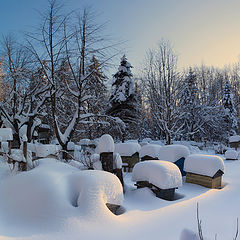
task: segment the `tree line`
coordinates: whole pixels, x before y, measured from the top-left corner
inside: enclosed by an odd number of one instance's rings
[[[144,62],[144,66],[138,77],[131,75],[131,65],[124,54],[121,60],[118,69],[113,76],[113,82],[111,92],[107,87],[108,78],[104,73],[104,69],[118,52],[117,45],[103,35],[102,25],[97,22],[94,14],[90,10],[84,9],[79,13],[64,14],[63,9],[56,1],[50,1],[47,11],[42,16],[42,20],[36,32],[26,33],[24,42],[20,43],[10,36],[4,37],[2,41],[2,58],[0,62],[0,110],[1,116],[0,125],[13,128],[15,137],[20,145],[22,133],[26,133],[29,142],[31,142],[35,131],[40,124],[44,122],[50,125],[53,133],[64,150],[67,150],[67,143],[72,140],[77,141],[82,138],[88,138],[92,139],[100,136],[104,133],[109,133],[119,140],[149,138],[158,139],[165,139],[168,145],[174,140],[192,140],[201,141],[205,139],[216,141],[226,141],[227,137],[237,133],[239,121],[239,65],[223,69],[203,66],[190,68],[181,72],[177,69],[177,57],[168,41],[162,40],[157,48],[149,51]]]

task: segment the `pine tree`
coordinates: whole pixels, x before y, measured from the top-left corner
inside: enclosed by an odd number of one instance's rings
[[[110,97],[110,104],[111,106],[106,113],[114,117],[118,117],[125,123],[126,127],[124,134],[123,132],[122,140],[132,138],[139,138],[139,127],[140,123],[139,119],[140,105],[138,96],[134,88],[134,83],[133,83],[131,70],[132,66],[127,60],[125,55],[121,58],[121,62],[117,72],[114,76],[115,80],[112,85],[112,93]]]
[[[180,92],[180,101],[179,105],[180,113],[181,116],[179,125],[183,128],[181,132],[183,137],[187,140],[192,140],[196,139],[197,135],[199,138],[199,132],[201,131],[201,127],[203,126],[203,113],[198,94],[198,90],[196,84],[196,76],[193,72],[191,68],[190,68],[187,76],[184,81],[182,90]]]
[[[226,130],[230,135],[235,134],[236,134],[237,126],[237,113],[234,102],[234,97],[231,89],[231,85],[227,79],[223,90],[222,106],[223,112],[223,117],[226,124]]]

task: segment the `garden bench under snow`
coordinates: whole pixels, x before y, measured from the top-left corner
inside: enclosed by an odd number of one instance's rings
[[[175,189],[182,186],[182,178],[181,173],[178,167],[174,164],[170,162],[158,160],[150,160],[148,161],[140,162],[135,165],[133,169],[132,181],[136,182],[136,186],[139,188],[144,187],[149,187],[156,195],[158,197],[168,200],[173,200],[174,198]]]

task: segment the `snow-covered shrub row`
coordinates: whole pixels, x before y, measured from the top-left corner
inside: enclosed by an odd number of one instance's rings
[[[134,142],[128,142],[126,143],[121,143],[115,144],[115,152],[119,153],[122,156],[132,156],[134,154],[139,152],[141,148],[141,147],[138,143]]]
[[[134,166],[132,176],[132,181],[147,181],[152,184],[160,188],[161,189],[165,189],[176,188],[182,186],[182,176],[180,171],[178,167],[174,164],[170,162],[158,160],[152,160],[148,161],[140,162]]]
[[[207,176],[212,177],[220,170],[224,173],[224,163],[222,158],[218,156],[214,155],[196,154],[191,154],[193,155],[189,155],[185,160],[184,165],[184,171],[191,173],[193,173]]]
[[[237,160],[238,158],[238,152],[232,149],[228,149],[225,153],[225,158],[228,159],[232,159]]]

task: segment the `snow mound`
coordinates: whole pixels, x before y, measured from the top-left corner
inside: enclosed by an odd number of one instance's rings
[[[225,154],[225,158],[228,159],[232,159],[237,160],[238,158],[238,152],[234,150],[230,149],[226,151]]]
[[[189,149],[185,146],[181,145],[168,145],[166,146],[162,146],[159,150],[159,154],[158,156],[160,160],[164,160],[172,162],[175,162],[181,158],[186,158],[190,153]]]
[[[173,163],[159,160],[150,160],[148,161],[140,162],[135,165],[133,169],[132,177],[132,181],[147,181],[152,184],[160,188],[161,189],[165,189],[176,188],[182,186],[182,176],[180,171],[178,167],[174,164]]]
[[[121,205],[123,200],[123,191],[121,183],[116,176],[108,172],[91,170],[82,171],[63,163],[61,163],[53,159],[41,159],[37,167],[30,171],[18,174],[4,180],[4,184],[0,184],[0,213],[0,231],[3,235],[9,225],[14,226],[14,232],[18,229],[25,229],[29,235],[29,230],[36,231],[42,230],[43,231],[51,230],[55,227],[55,231],[66,224],[70,218],[79,218],[81,217],[93,219],[100,219],[108,217],[115,217],[107,208],[106,203]]]
[[[36,149],[36,156],[39,157],[46,157],[50,155],[55,155],[59,150],[59,146],[52,144],[37,144],[35,145]]]
[[[180,239],[181,240],[200,240],[196,233],[193,232],[193,231],[186,229],[184,229],[181,234]]]
[[[108,152],[114,152],[115,148],[114,142],[112,137],[108,134],[104,134],[99,140],[98,146],[97,147],[97,151],[96,151],[97,153]]]
[[[224,173],[224,163],[222,158],[218,156],[214,155],[195,154],[191,154],[193,155],[189,155],[185,160],[184,165],[184,171],[191,173],[193,173],[207,176],[212,177],[220,170]]]
[[[10,128],[0,128],[0,132],[1,142],[5,142],[9,140],[12,141],[13,139],[12,129]]]
[[[131,156],[136,153],[140,151],[141,147],[138,143],[134,142],[130,142],[126,143],[121,143],[115,144],[115,152],[119,153],[122,156]]]
[[[161,147],[160,145],[148,144],[143,146],[142,147],[140,150],[139,154],[140,158],[144,157],[145,156],[150,156],[150,157],[159,159],[159,151]]]
[[[231,136],[229,137],[229,141],[230,143],[235,142],[240,142],[240,135],[234,135],[236,136]]]

